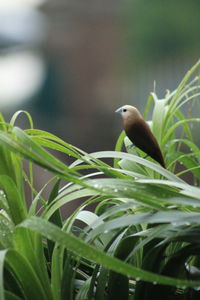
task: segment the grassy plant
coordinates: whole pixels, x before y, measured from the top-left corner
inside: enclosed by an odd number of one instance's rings
[[[127,148],[131,153],[121,152],[123,142],[127,146],[129,142],[123,131],[118,140],[115,151],[106,151],[89,154],[67,143],[50,133],[34,129],[30,114],[21,111],[14,115],[10,122],[6,123],[2,115],[0,122],[0,141],[1,145],[0,184],[0,299],[36,299],[47,300],[76,299],[80,300],[125,299],[143,300],[152,299],[186,299],[180,297],[199,297],[200,277],[200,244],[199,240],[200,230],[200,190],[198,186],[200,177],[199,163],[200,159],[200,152],[192,137],[190,123],[199,122],[198,118],[186,117],[183,113],[182,106],[197,100],[200,94],[199,78],[193,76],[198,69],[199,61],[185,76],[176,90],[171,93],[167,92],[165,98],[159,101],[153,92],[149,98],[144,116],[147,120],[149,108],[153,105],[153,115],[150,124],[161,146],[167,165],[167,171],[153,161],[139,157],[134,149]],[[34,184],[33,163],[39,165],[42,172],[48,170],[52,175],[52,179],[38,192]],[[82,198],[82,203],[67,219],[62,219],[60,211],[65,204],[72,202]],[[64,164],[47,150],[52,149],[74,158],[74,162],[69,165]],[[16,122],[21,113],[26,113],[31,127],[25,131],[15,126]],[[23,182],[29,183],[31,204],[27,206]],[[187,183],[179,176],[185,172],[190,173],[194,184]],[[51,191],[48,199],[44,199],[42,192],[51,185]],[[113,158],[113,167],[105,162],[106,158]],[[24,168],[24,159],[30,164],[27,173]],[[96,204],[93,212],[88,209],[89,204]],[[184,144],[190,150],[186,153],[181,151]],[[183,165],[180,172],[176,167],[178,162]],[[84,226],[78,226],[77,220],[81,221]],[[64,186],[60,188],[61,180]]]

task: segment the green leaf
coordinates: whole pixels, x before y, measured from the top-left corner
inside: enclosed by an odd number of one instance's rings
[[[21,300],[21,298],[15,295],[9,291],[5,291],[6,300]]]
[[[8,211],[12,220],[16,225],[25,219],[27,215],[26,208],[24,201],[24,200],[18,190],[13,180],[9,177],[5,175],[1,175],[3,176],[0,176],[0,188],[4,191],[8,205]]]
[[[15,231],[13,235],[13,241],[15,249],[16,249],[31,266],[41,285],[45,291],[46,295],[51,299],[51,290],[47,268],[46,262],[44,256],[44,251],[42,243],[41,236],[34,232],[30,232],[27,228],[16,227]]]
[[[69,233],[62,232],[59,228],[43,219],[36,217],[32,217],[19,225],[20,227],[24,227],[37,232],[65,247],[69,250],[83,257],[108,268],[116,272],[132,277],[139,277],[146,281],[154,282],[176,286],[199,286],[200,282],[196,281],[191,281],[183,280],[172,278],[166,276],[162,276],[136,268],[132,266],[106,254],[90,245],[85,243],[78,238]]]
[[[61,214],[59,209],[57,209],[51,216],[49,219],[49,221],[56,225],[60,227],[62,227],[62,221]],[[58,195],[60,183],[60,181],[62,180],[58,179],[53,188],[49,197],[48,203],[51,204],[52,202]],[[55,243],[49,240],[47,242],[48,245],[49,259],[51,261],[53,250]]]
[[[7,252],[7,250],[0,250],[0,298],[1,300],[5,300],[4,287],[4,282],[3,273],[4,269],[5,259]]]
[[[47,296],[46,292],[43,288],[39,279],[34,270],[28,261],[20,254],[17,251],[13,250],[9,250],[6,254],[6,261],[9,267],[15,275],[19,281],[24,293],[26,298],[32,300],[38,299],[45,300],[49,300],[53,298],[48,296]]]
[[[115,229],[119,228],[128,227],[132,225],[152,224],[156,223],[160,224],[161,223],[171,223],[173,228],[173,226],[176,226],[196,224],[198,224],[200,215],[199,213],[193,213],[183,212],[175,210],[171,210],[167,211],[159,211],[155,213],[150,212],[146,213],[141,213],[131,214],[119,217],[108,221],[97,226],[93,230],[89,232],[87,236],[86,241],[91,241],[98,236],[104,232],[108,232]]]
[[[200,122],[200,118],[193,118],[189,119],[185,119],[177,122],[172,126],[169,128],[162,140],[162,145],[165,145],[167,143],[170,136],[175,130],[176,129],[180,126],[184,126],[186,124],[190,122]]]
[[[91,278],[87,278],[89,279],[85,280],[85,283],[84,281],[76,297],[76,300],[83,300],[87,299],[88,292],[91,281]]]
[[[170,180],[182,182],[184,182],[183,180],[176,176],[174,174],[160,166],[154,163],[142,158],[135,155],[132,155],[127,153],[110,151],[99,151],[101,152],[92,153],[91,155],[98,159],[101,158],[117,158],[131,160],[129,161],[135,162],[144,166],[148,167],[153,170],[157,172],[165,177]]]
[[[6,216],[1,213],[0,214],[0,247],[4,249],[9,248],[13,246],[12,239],[13,232],[14,228],[13,224]]]
[[[162,99],[164,100],[159,100],[155,101],[155,104],[153,114],[153,122],[152,131],[156,137],[159,144],[161,143],[163,131],[163,122],[165,117],[166,109],[165,110],[166,103],[166,99]]]
[[[15,113],[14,114],[12,117],[10,121],[10,124],[13,128],[18,118],[21,117],[22,114],[24,114],[27,118],[29,122],[30,127],[32,130],[33,126],[33,121],[31,116],[30,113],[26,112],[28,111],[22,110],[20,110]]]
[[[170,110],[172,110],[177,104],[179,98],[185,87],[187,87],[186,85],[188,81],[197,69],[198,68],[200,64],[200,60],[198,60],[196,64],[187,72],[179,85],[176,92],[173,97],[171,101],[170,107],[171,106]],[[171,113],[170,111],[169,113]]]
[[[126,136],[125,131],[122,131],[116,143],[115,150],[116,151],[121,151],[122,149],[125,136]],[[119,159],[114,159],[114,168],[117,168],[118,166]]]
[[[144,119],[147,120],[148,114],[152,103],[154,99],[154,93],[150,93],[148,99],[147,98],[147,103],[145,109],[144,115]]]

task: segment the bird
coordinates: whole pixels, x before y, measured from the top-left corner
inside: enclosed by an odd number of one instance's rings
[[[149,156],[159,163],[163,168],[166,168],[163,156],[161,150],[157,141],[150,128],[143,118],[142,116],[136,107],[129,105],[124,105],[116,110],[115,112],[121,114],[123,120],[123,124],[125,132],[128,137],[133,144],[144,152]]]

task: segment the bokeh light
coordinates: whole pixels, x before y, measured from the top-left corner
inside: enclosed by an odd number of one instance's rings
[[[24,52],[15,53],[11,53],[0,58],[0,81],[1,85],[0,92],[0,108],[7,111],[14,107],[18,107],[23,104],[26,100],[31,98],[41,87],[44,80],[45,74],[45,65],[43,60],[40,56],[28,51]]]

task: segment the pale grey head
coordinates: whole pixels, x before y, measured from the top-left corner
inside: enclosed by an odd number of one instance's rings
[[[124,121],[132,121],[134,122],[140,119],[142,119],[142,115],[140,113],[137,109],[136,107],[129,105],[125,105],[121,107],[116,110],[115,112],[121,114],[122,117]]]

